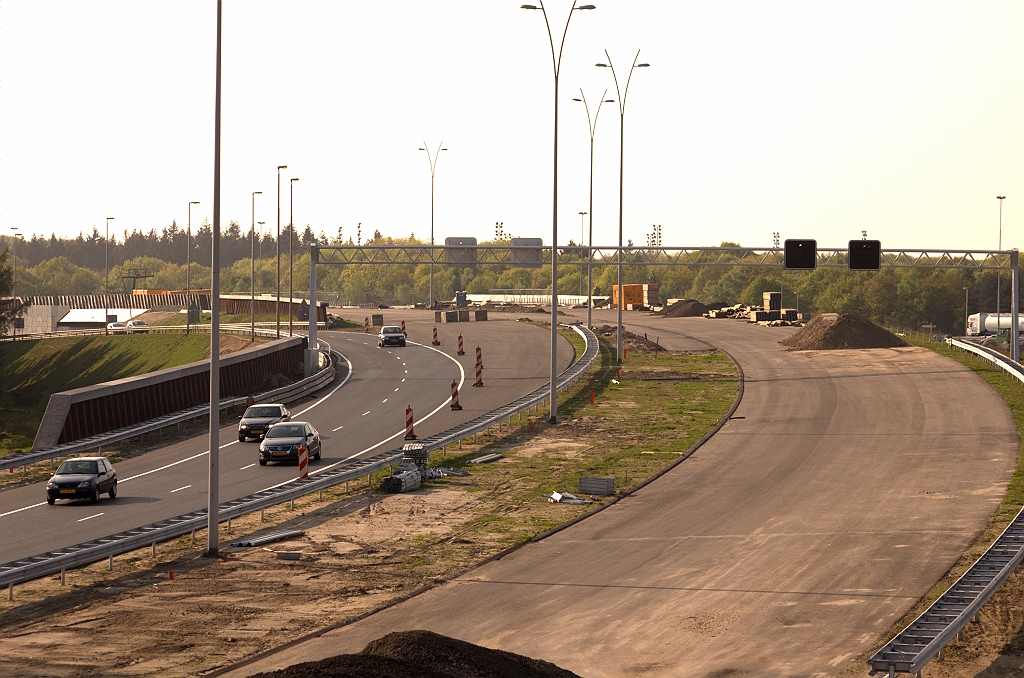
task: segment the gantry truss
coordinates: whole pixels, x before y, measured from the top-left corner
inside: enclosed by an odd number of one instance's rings
[[[375,246],[320,246],[312,246],[319,254],[318,264],[446,264],[456,266],[469,266],[477,264],[501,264],[517,267],[536,267],[551,259],[551,247],[496,245],[469,247],[454,247],[419,245]],[[622,249],[622,263],[626,265],[666,265],[784,267],[784,249],[778,248],[711,247],[676,248],[672,247],[633,247]],[[1008,270],[1014,269],[1015,251],[900,249],[881,251],[882,268],[954,268]],[[592,263],[597,266],[618,264],[618,248],[614,246],[591,247],[568,246],[559,248],[558,264],[571,266]],[[818,248],[816,267],[847,267],[848,249]]]

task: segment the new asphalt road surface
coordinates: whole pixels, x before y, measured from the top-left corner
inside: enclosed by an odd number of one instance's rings
[[[441,346],[431,346],[433,319],[425,312],[385,311],[385,322],[397,324],[405,318],[410,340],[406,348],[377,348],[375,334],[328,332],[319,333],[342,356],[335,383],[306,401],[289,405],[294,420],[309,421],[322,434],[322,460],[310,462],[310,474],[355,456],[371,455],[403,445],[406,406],[413,406],[416,434],[423,438],[505,404],[549,381],[550,333],[544,328],[506,320],[437,325]],[[65,547],[206,507],[209,469],[208,437],[201,436],[119,462],[115,466],[119,478],[117,499],[102,498],[98,505],[83,501],[46,504],[43,482],[0,491],[0,562],[7,562]],[[238,442],[236,425],[220,429],[220,499],[225,502],[293,479],[297,473],[295,464],[259,466],[256,441]],[[482,348],[484,388],[468,388],[474,381],[475,347]],[[574,356],[571,344],[559,338],[558,369],[567,368]],[[450,410],[451,381],[459,381],[461,412]],[[466,355],[457,356],[457,335],[463,334]]]
[[[588,519],[402,603],[226,674],[240,676],[361,649],[370,640],[398,630],[427,629],[479,644],[548,660],[588,678],[632,676],[817,676],[838,674],[859,656],[876,648],[880,635],[925,594],[981,532],[1001,498],[1014,467],[1020,442],[1008,407],[982,379],[957,363],[921,348],[789,353],[778,342],[792,330],[701,318],[667,319],[629,312],[625,326],[675,349],[701,348],[704,342],[726,349],[745,372],[745,394],[733,418],[709,442],[667,474]],[[613,312],[595,313],[595,324],[615,323]]]

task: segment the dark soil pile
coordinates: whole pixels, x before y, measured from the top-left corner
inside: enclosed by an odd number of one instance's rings
[[[654,353],[656,352],[665,353],[666,351],[664,347],[658,345],[655,340],[626,331],[623,332],[623,348],[628,353],[634,352],[639,353]],[[605,338],[613,346],[617,345],[617,339],[615,328],[609,325],[603,325],[594,329],[596,334]]]
[[[371,642],[358,654],[337,656],[320,661],[297,664],[282,670],[257,674],[254,678],[580,678],[575,674],[547,662],[499,650],[493,650],[424,630],[392,633]]]
[[[511,303],[500,303],[488,302],[475,308],[497,311],[498,312],[520,313],[533,314],[545,314],[550,315],[550,311],[540,306],[523,305]],[[558,311],[557,315],[565,315],[562,311]]]
[[[685,300],[681,300],[655,313],[659,315],[672,318],[681,317],[698,317],[709,311],[709,307],[696,300],[689,299]]]
[[[780,343],[794,350],[824,350],[897,347],[910,345],[897,336],[882,328],[875,325],[864,317],[854,314],[843,314],[828,313],[818,315],[811,320],[800,330]]]

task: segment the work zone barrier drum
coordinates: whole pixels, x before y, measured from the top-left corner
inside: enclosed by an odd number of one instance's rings
[[[458,385],[457,381],[453,380],[451,384],[452,393],[451,400],[451,410],[461,410],[463,409],[459,403],[459,398]]]
[[[369,317],[364,318],[364,333],[369,333],[370,324]]]
[[[306,445],[301,445],[298,451],[298,478],[303,479],[308,477],[308,449]]]
[[[457,355],[466,355],[463,347],[463,338],[460,333],[458,336],[458,348]]]
[[[400,324],[401,329],[404,335],[407,337],[406,325],[404,320],[402,320]]]
[[[473,386],[476,387],[483,387],[482,376],[482,355],[481,346],[476,346],[476,380]]]
[[[412,406],[408,405],[406,411],[406,433],[404,437],[405,440],[414,440],[418,437],[414,434],[413,423],[414,418]]]
[[[432,345],[437,346],[441,343],[438,339],[437,330],[436,326],[434,327],[433,328],[433,332]]]

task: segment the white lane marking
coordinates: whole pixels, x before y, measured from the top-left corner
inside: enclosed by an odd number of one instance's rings
[[[404,382],[407,380],[404,378],[400,381]]]
[[[387,398],[383,400],[382,403],[386,403],[388,400]]]
[[[248,468],[252,467],[256,465],[256,463],[253,463],[246,466],[240,468],[239,470],[244,470]]]
[[[26,510],[37,507],[42,506],[46,504],[46,502],[41,502],[39,503],[12,510],[4,513],[0,513],[0,517],[3,517]]]
[[[97,517],[101,516],[105,514],[104,512],[100,512],[102,513],[95,514],[78,520],[77,522],[81,522]]]
[[[191,487],[193,486],[190,484],[170,491],[170,493],[175,493]]]
[[[143,472],[123,479],[119,479],[119,482],[125,482],[173,467],[186,462],[203,456],[209,454],[209,450],[185,458],[148,471]],[[224,448],[238,443],[239,441],[235,440],[226,444],[219,446],[218,449],[224,449]]]
[[[394,390],[394,392],[397,392],[399,389],[397,386]]]
[[[371,411],[367,411],[365,412],[360,416],[365,416],[369,414],[370,412]]]
[[[401,360],[402,358],[400,356],[396,356],[397,359]],[[404,362],[403,365],[405,364]]]
[[[348,373],[343,381],[322,398],[294,415],[296,416],[300,416],[322,403],[348,382],[351,378],[353,373],[353,369],[351,361],[344,355],[336,351],[332,351],[335,353],[346,362],[348,369]]]

